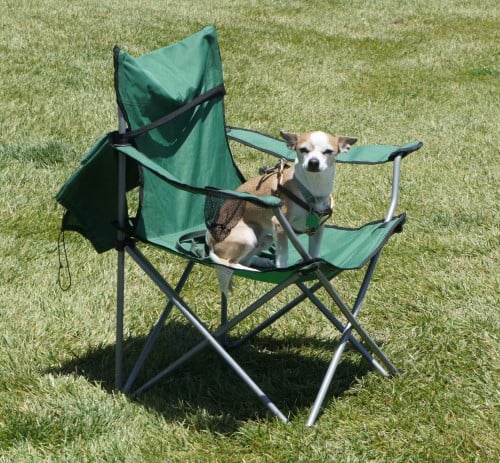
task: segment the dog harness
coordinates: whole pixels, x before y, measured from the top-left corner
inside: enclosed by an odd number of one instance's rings
[[[262,175],[273,173],[277,174],[278,186],[275,195],[279,197],[282,193],[303,209],[309,213],[306,219],[306,230],[302,231],[296,230],[293,231],[298,234],[305,233],[309,235],[314,234],[320,226],[324,224],[331,216],[333,212],[332,206],[332,198],[329,194],[329,206],[325,209],[321,211],[316,210],[310,203],[323,202],[326,198],[317,198],[312,195],[308,189],[297,180],[300,191],[306,200],[305,201],[300,198],[291,191],[282,185],[283,170],[290,167],[282,157],[277,165],[272,168],[263,168],[259,169],[259,173]]]

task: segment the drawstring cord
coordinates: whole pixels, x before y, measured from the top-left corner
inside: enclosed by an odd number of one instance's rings
[[[58,283],[61,290],[66,291],[70,289],[72,283],[71,274],[67,252],[66,248],[64,231],[61,229],[58,239],[58,247],[57,245],[59,266],[58,273]]]

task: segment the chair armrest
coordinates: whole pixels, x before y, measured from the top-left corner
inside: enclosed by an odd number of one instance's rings
[[[278,197],[272,196],[258,196],[248,193],[214,187],[215,186],[198,187],[186,184],[177,178],[134,147],[130,145],[114,145],[114,149],[137,162],[142,166],[172,185],[180,189],[197,194],[216,196],[228,199],[244,200],[252,203],[258,206],[266,208],[275,208],[281,206],[281,201]]]
[[[387,145],[372,145],[354,146],[348,151],[339,155],[336,161],[340,163],[361,164],[379,164],[392,161],[399,156],[403,158],[422,147],[423,143],[418,141],[399,146]],[[294,161],[296,157],[295,151],[289,149],[284,141],[252,130],[227,126],[226,129],[227,137],[232,140],[239,142],[250,147],[280,158],[284,158],[290,161]]]
[[[284,141],[258,132],[241,128],[229,127],[226,127],[226,133],[228,138],[250,147],[279,158],[284,158],[289,161],[294,161],[296,157],[295,151],[289,149]]]
[[[422,147],[423,143],[418,141],[414,142],[411,142],[401,146],[383,145],[369,145],[355,146],[351,147],[349,151],[342,153],[337,157],[336,162],[342,163],[359,164],[379,164],[392,161],[396,158],[399,157],[403,158]]]

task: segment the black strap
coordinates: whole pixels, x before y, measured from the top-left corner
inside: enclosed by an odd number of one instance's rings
[[[129,141],[149,131],[157,128],[173,120],[186,112],[216,96],[222,96],[226,94],[224,83],[217,86],[198,96],[189,102],[170,113],[151,123],[133,131],[129,131],[124,134],[116,134],[117,138],[116,143],[121,145],[129,143]]]
[[[284,194],[291,200],[297,204],[305,210],[309,212],[314,212],[314,208],[301,199],[291,191],[279,184],[278,186],[278,190],[279,192]]]
[[[305,202],[292,192],[278,183],[278,191],[284,194],[291,200],[305,210],[309,212],[309,216],[317,216],[317,222],[303,231],[293,230],[297,233],[305,233],[309,235],[314,234],[316,230],[330,218],[333,212],[332,208],[329,207],[323,211],[319,212],[314,209],[314,207]],[[306,224],[307,226],[307,219]]]

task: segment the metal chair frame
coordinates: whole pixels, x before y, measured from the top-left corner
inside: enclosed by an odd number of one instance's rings
[[[306,426],[313,426],[318,416],[346,346],[348,342],[384,377],[399,375],[399,371],[370,336],[358,320],[359,314],[380,255],[380,251],[374,255],[368,265],[355,301],[351,309],[343,300],[333,286],[331,282],[319,268],[312,270],[318,282],[309,286],[299,280],[302,275],[298,272],[276,286],[263,296],[229,320],[227,314],[228,301],[225,295],[221,293],[221,325],[215,332],[211,332],[204,323],[185,302],[180,295],[194,265],[194,261],[189,261],[175,288],[166,281],[137,247],[135,242],[128,240],[123,231],[127,220],[126,195],[126,156],[122,153],[118,153],[118,203],[119,223],[117,255],[117,298],[115,384],[116,388],[126,393],[141,394],[179,367],[205,347],[211,346],[259,398],[276,417],[285,423],[289,420],[284,414],[240,366],[229,352],[225,334],[287,287],[294,284],[300,289],[301,294],[245,336],[231,347],[235,348],[250,339],[273,323],[301,302],[307,299],[320,311],[341,334],[337,348],[332,357],[313,405]],[[125,289],[125,255],[130,256],[165,295],[169,301],[160,316],[151,333],[128,378],[124,379],[123,364]],[[137,389],[133,390],[133,385],[173,307],[178,309],[204,339],[166,368]],[[397,156],[393,161],[393,176],[391,201],[385,217],[385,224],[392,219],[397,206],[399,194],[401,156]],[[290,241],[306,262],[313,260],[298,238],[279,207],[275,207],[273,212],[286,232]],[[347,322],[343,324],[314,294],[320,288],[324,288]],[[126,121],[120,112],[118,132],[123,135],[126,131]],[[366,346],[354,337],[353,331],[357,333]]]

